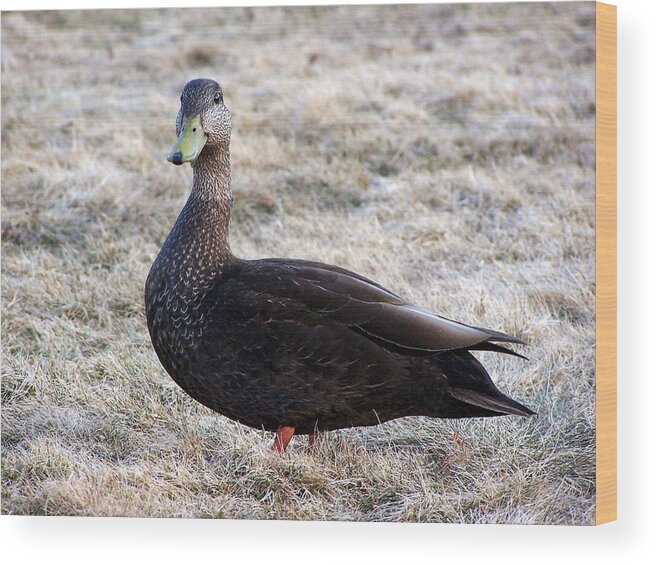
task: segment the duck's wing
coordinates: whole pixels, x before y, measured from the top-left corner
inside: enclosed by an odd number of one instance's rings
[[[495,342],[523,344],[521,340],[500,332],[467,325],[436,315],[407,301],[380,285],[360,275],[338,267],[308,261],[285,259],[264,259],[253,261],[239,261],[228,275],[225,284],[233,290],[248,292],[255,302],[265,305],[267,301],[292,301],[320,316],[332,319],[380,344],[384,347],[408,353],[427,353],[461,349],[483,349],[515,354]]]

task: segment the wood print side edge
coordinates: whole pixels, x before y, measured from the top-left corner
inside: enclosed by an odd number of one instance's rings
[[[596,9],[596,290],[596,480],[597,484],[596,505],[596,521],[597,525],[616,520],[617,516],[617,10],[615,6],[596,2]]]

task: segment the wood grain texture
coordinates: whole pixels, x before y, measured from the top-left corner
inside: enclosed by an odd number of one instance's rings
[[[617,516],[617,334],[616,326],[617,312],[617,132],[617,11],[615,6],[596,2],[596,229],[596,278],[597,282],[596,309],[596,407],[597,425],[596,448],[597,494],[596,523],[600,524],[615,520]]]

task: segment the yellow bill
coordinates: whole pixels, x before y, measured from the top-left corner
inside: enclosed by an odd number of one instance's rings
[[[191,118],[187,117],[183,118],[180,134],[175,144],[166,159],[176,165],[180,165],[186,162],[193,162],[198,156],[202,150],[207,140],[207,137],[202,128],[201,123],[200,114]]]

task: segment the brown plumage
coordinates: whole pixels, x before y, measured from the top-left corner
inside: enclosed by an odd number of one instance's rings
[[[489,350],[518,355],[500,344],[523,342],[506,334],[449,321],[411,303],[367,278],[335,266],[294,259],[241,260],[233,255],[227,242],[231,203],[229,150],[231,121],[220,86],[212,80],[197,79],[184,86],[176,127],[179,138],[168,159],[176,164],[191,161],[194,175],[192,192],[152,267],[146,283],[146,315],[153,346],[166,371],[193,398],[221,414],[251,427],[278,432],[274,448],[283,450],[293,435],[348,427],[373,425],[404,416],[425,416],[452,418],[534,414],[531,410],[499,392],[471,350]]]

